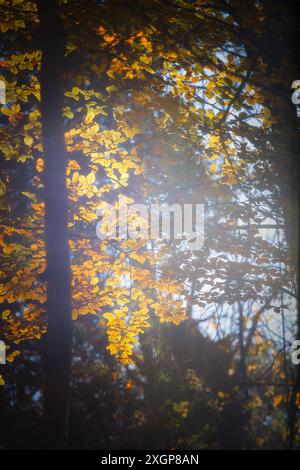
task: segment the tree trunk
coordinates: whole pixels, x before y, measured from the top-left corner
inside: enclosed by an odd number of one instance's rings
[[[47,285],[47,312],[48,324],[45,351],[46,379],[44,402],[44,438],[43,447],[55,449],[64,448],[65,441],[71,361],[72,343],[71,318],[70,269],[67,226],[68,210],[66,183],[66,153],[64,137],[63,102],[64,93],[63,86],[63,66],[65,46],[65,39],[58,1],[39,0],[38,4],[40,23],[42,60],[40,81],[41,87],[42,137],[45,163],[44,180],[45,222],[45,234],[47,257],[46,279]]]

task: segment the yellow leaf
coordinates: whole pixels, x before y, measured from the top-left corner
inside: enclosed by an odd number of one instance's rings
[[[209,119],[213,120],[211,119],[214,119],[215,116],[212,110],[210,109],[206,111],[206,115]]]
[[[29,136],[25,136],[24,138],[24,142],[27,146],[31,146],[33,142],[33,138]]]
[[[152,60],[150,57],[146,56],[141,56],[140,55],[139,60],[145,64],[149,64],[153,61]]]
[[[110,320],[115,320],[115,316],[111,313],[109,311],[108,313],[104,313],[103,316],[105,319]]]
[[[9,309],[5,309],[7,310],[4,310],[2,314],[2,318],[3,320],[7,320],[10,314],[10,310]]]
[[[0,182],[0,197],[4,196],[6,193],[6,187],[5,182],[4,184],[1,180]]]
[[[111,93],[112,92],[114,92],[118,90],[116,86],[115,85],[111,85],[111,86],[106,87],[106,90]]]
[[[281,404],[284,399],[283,395],[277,395],[276,396],[275,395],[273,399],[273,403],[275,406],[279,406]]]
[[[95,180],[95,174],[91,172],[91,173],[88,174],[86,178],[86,179],[88,183],[89,184],[93,184]]]
[[[86,115],[85,120],[86,124],[90,124],[93,120],[96,114],[93,109],[89,108]]]
[[[211,165],[210,168],[210,172],[214,173],[216,172],[218,168],[218,165],[219,164],[215,163]]]
[[[38,157],[36,165],[36,169],[40,174],[44,169],[44,163],[43,159],[39,158]]]

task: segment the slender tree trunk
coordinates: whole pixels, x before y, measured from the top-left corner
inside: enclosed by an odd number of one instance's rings
[[[38,4],[40,23],[42,59],[41,72],[41,94],[42,134],[45,164],[44,181],[45,221],[45,233],[47,256],[46,280],[47,284],[47,309],[48,325],[46,337],[46,384],[44,400],[44,438],[43,447],[55,449],[63,448],[65,441],[70,373],[72,341],[71,320],[70,271],[67,225],[68,208],[66,184],[66,154],[64,138],[63,103],[63,67],[65,44],[63,25],[60,15],[58,0],[39,0]]]

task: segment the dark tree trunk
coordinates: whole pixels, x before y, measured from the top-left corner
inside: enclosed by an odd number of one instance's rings
[[[46,370],[46,380],[44,402],[44,438],[43,447],[52,448],[63,448],[65,443],[72,344],[71,317],[70,272],[67,225],[68,209],[66,183],[66,154],[64,138],[63,103],[63,66],[65,46],[65,38],[58,0],[39,0],[38,4],[40,23],[42,59],[41,72],[41,94],[42,134],[45,164],[44,181],[45,221],[45,233],[47,256],[46,280],[47,284],[47,311],[48,325],[46,337],[46,352],[45,356]]]

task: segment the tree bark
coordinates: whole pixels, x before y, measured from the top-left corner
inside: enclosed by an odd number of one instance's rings
[[[68,214],[68,204],[66,184],[66,153],[64,135],[63,104],[64,95],[63,72],[63,66],[65,46],[65,38],[58,0],[38,0],[38,6],[40,25],[42,59],[40,80],[41,90],[42,136],[45,166],[44,177],[45,225],[45,235],[47,258],[46,278],[47,286],[47,319],[48,323],[45,344],[45,356],[46,378],[44,401],[44,432],[43,447],[54,449],[64,448],[65,443],[72,347],[70,277],[70,267],[67,224]]]

